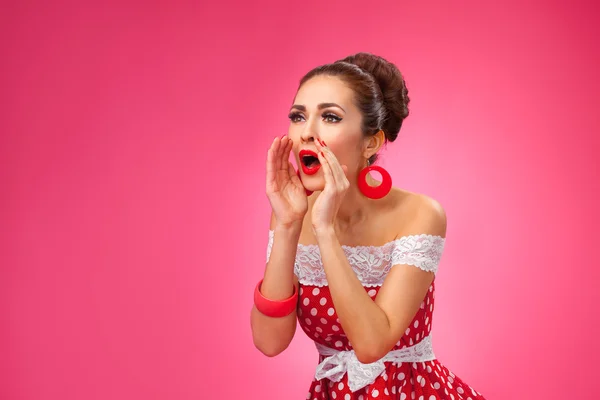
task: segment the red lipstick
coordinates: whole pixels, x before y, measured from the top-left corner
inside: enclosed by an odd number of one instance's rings
[[[309,150],[300,150],[299,155],[300,162],[303,172],[307,175],[312,175],[318,172],[321,166],[316,152]]]

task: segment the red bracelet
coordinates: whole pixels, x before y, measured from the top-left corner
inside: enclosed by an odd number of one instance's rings
[[[256,287],[254,293],[254,303],[259,312],[270,317],[283,317],[289,315],[296,309],[298,295],[295,284],[293,286],[293,295],[287,299],[277,301],[268,299],[261,294],[260,289],[263,281],[261,278]]]

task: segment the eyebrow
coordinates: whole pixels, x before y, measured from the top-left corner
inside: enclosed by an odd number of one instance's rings
[[[342,107],[335,103],[321,103],[317,106],[319,110],[326,108],[333,107],[341,108],[340,109],[345,112],[344,113],[346,112]],[[306,112],[306,107],[303,105],[294,105],[290,108],[294,108],[298,109],[298,110]]]

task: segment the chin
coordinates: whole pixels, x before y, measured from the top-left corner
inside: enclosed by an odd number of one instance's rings
[[[324,189],[325,181],[324,183],[324,178],[319,176],[315,176],[311,177],[306,176],[302,178],[302,182],[305,189],[315,192],[316,191],[321,191]]]

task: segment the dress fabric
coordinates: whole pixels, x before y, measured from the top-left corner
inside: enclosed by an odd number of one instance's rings
[[[382,400],[438,400],[442,399],[461,400],[484,400],[483,395],[467,384],[436,359],[431,344],[432,314],[434,309],[435,291],[435,277],[425,296],[418,311],[403,335],[386,357],[374,363],[362,364],[356,358],[337,316],[325,275],[318,246],[298,244],[294,270],[300,284],[297,314],[298,321],[305,334],[314,341],[318,352],[318,363],[315,375],[306,396],[306,400]],[[423,234],[406,236],[380,246],[341,246],[350,265],[370,297],[374,300],[388,272],[396,265],[410,265],[436,273],[446,238]],[[269,259],[275,233],[270,229],[267,251],[267,261]]]

